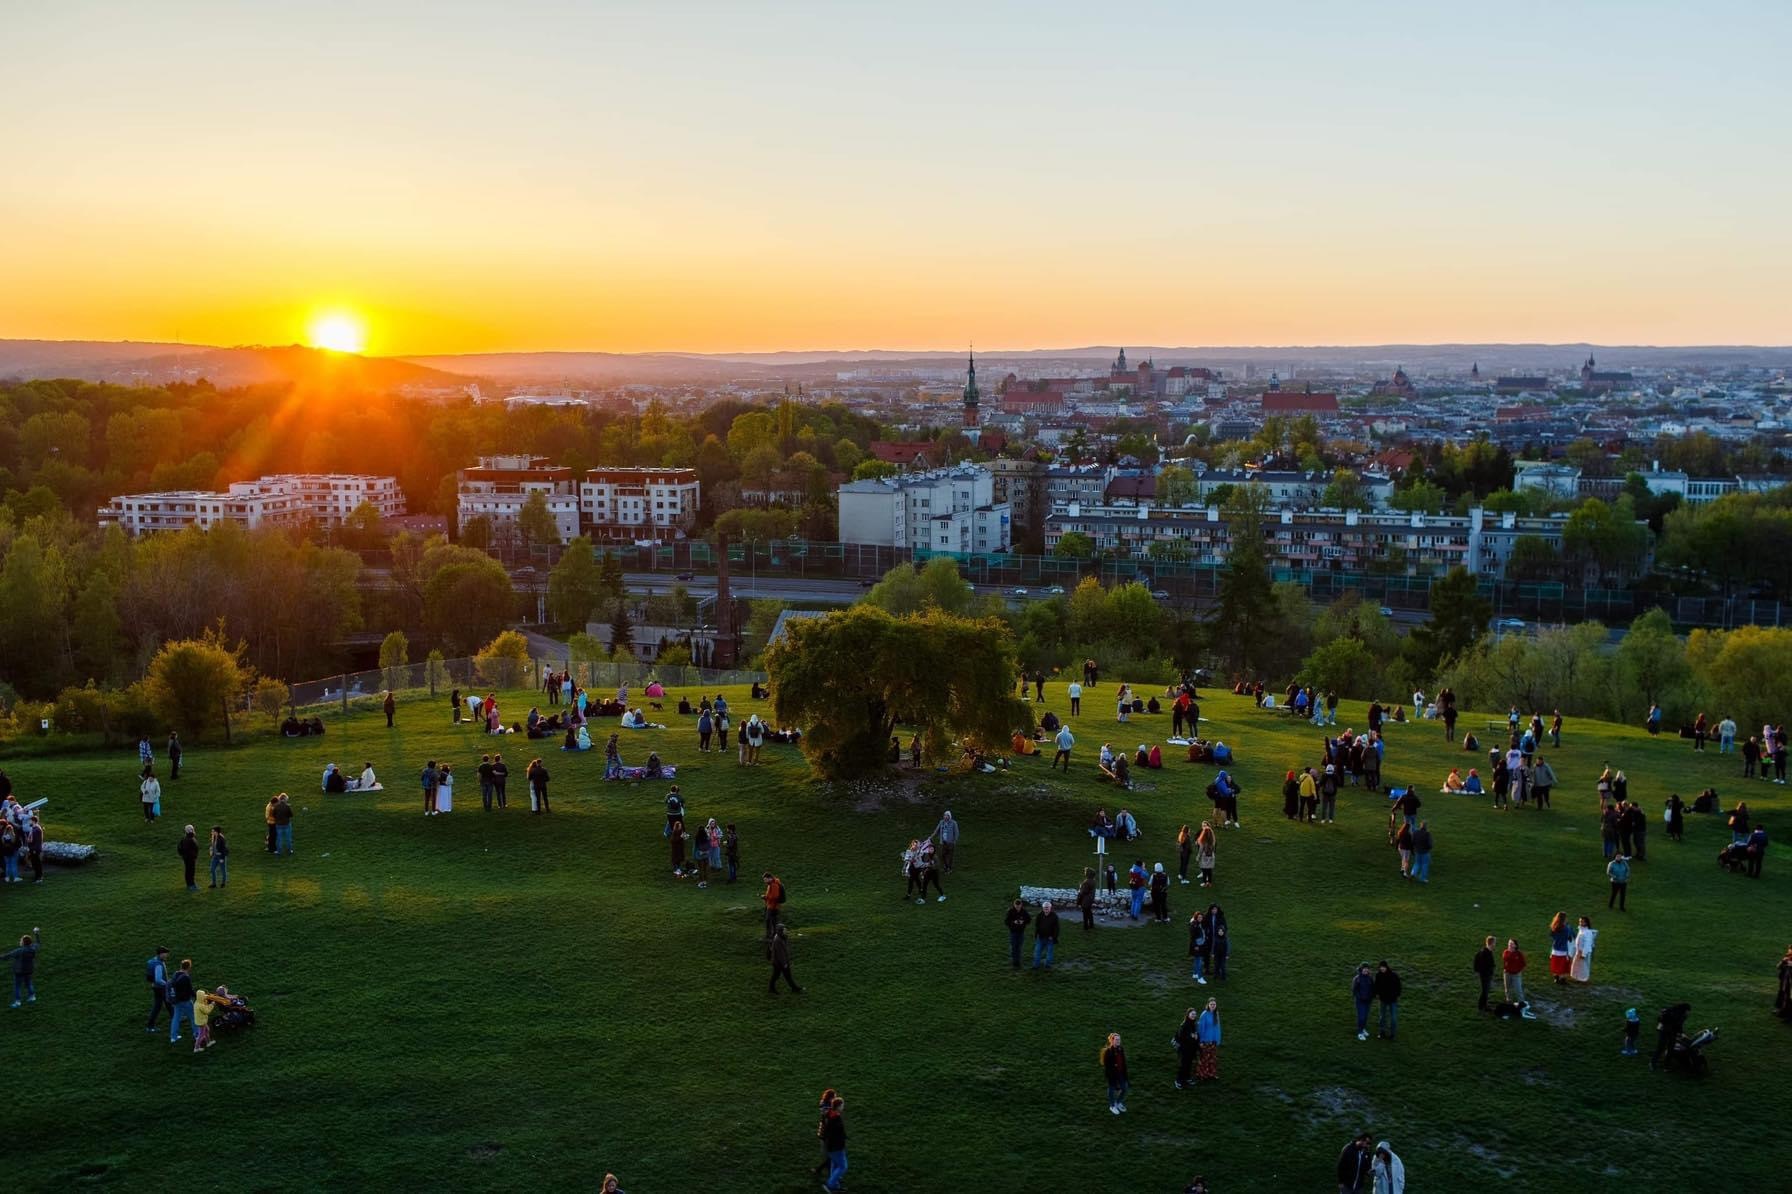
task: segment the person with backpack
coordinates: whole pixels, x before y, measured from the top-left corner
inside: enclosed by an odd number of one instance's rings
[[[824,1188],[836,1192],[841,1190],[848,1163],[846,1148],[847,1136],[843,1118],[844,1100],[836,1095],[818,1126],[818,1132],[829,1161],[829,1169]]]
[[[145,966],[145,977],[152,990],[152,1008],[145,1026],[145,1032],[154,1033],[157,1029],[158,1021],[164,1008],[172,1009],[168,997],[168,977],[166,963],[170,951],[164,946],[158,948],[147,960]]]
[[[1119,1033],[1110,1033],[1100,1055],[1100,1060],[1108,1090],[1108,1101],[1110,1113],[1116,1115],[1124,1113],[1126,1108],[1123,1100],[1129,1089],[1126,1056]]]
[[[783,881],[768,870],[761,875],[765,886],[761,897],[764,910],[764,923],[765,941],[769,952],[774,932],[779,926],[781,908],[787,900],[787,889]]]
[[[1168,877],[1161,862],[1156,862],[1149,879],[1149,895],[1153,919],[1156,923],[1167,924],[1170,920],[1167,899]]]

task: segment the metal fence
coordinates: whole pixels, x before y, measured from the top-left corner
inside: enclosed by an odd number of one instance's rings
[[[464,658],[407,664],[390,668],[365,670],[292,683],[289,704],[294,715],[331,709],[347,712],[352,706],[369,707],[379,705],[388,691],[400,700],[430,697],[446,700],[457,688],[467,697],[494,690],[507,693],[532,689],[543,692],[547,673],[566,671],[574,683],[606,698],[625,685],[636,692],[655,679],[674,695],[678,689],[697,690],[765,683],[768,676],[763,671],[709,669],[641,662],[581,661],[540,657],[525,661]]]

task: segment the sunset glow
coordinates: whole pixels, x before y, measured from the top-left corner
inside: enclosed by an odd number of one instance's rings
[[[353,316],[341,313],[328,313],[318,317],[311,323],[308,334],[308,343],[313,347],[339,352],[358,354],[364,352],[366,344],[366,329],[362,322]]]

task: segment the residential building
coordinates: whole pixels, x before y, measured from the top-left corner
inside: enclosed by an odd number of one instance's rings
[[[395,477],[348,474],[280,474],[230,484],[225,491],[173,491],[117,495],[97,512],[100,526],[118,525],[132,535],[197,526],[204,530],[230,520],[246,527],[314,525],[337,528],[364,503],[385,519],[405,513],[405,498]]]
[[[966,466],[842,484],[838,490],[839,541],[937,552],[968,553],[1006,551],[1012,546],[1011,507],[994,499],[994,476],[982,467]]]
[[[602,467],[579,473],[541,457],[512,455],[479,458],[479,463],[458,473],[458,515],[463,528],[473,518],[485,517],[495,525],[513,523],[534,494],[541,494],[563,543],[582,533],[597,541],[656,540],[680,537],[695,524],[701,487],[693,468]]]
[[[998,458],[981,464],[992,476],[992,502],[1009,505],[1014,534],[1042,534],[1045,516],[1049,513],[1050,503],[1046,491],[1047,465],[1037,460],[1017,460]]]
[[[550,464],[546,458],[523,455],[481,456],[475,466],[460,470],[457,477],[457,510],[459,527],[465,528],[473,519],[484,517],[496,526],[515,522],[534,494],[541,494],[563,543],[580,534],[581,506],[578,481],[572,468]]]
[[[1516,492],[1537,491],[1556,497],[1572,499],[1577,496],[1582,478],[1580,468],[1568,464],[1524,461],[1516,463],[1516,473],[1513,487]]]
[[[1277,470],[1224,470],[1208,469],[1196,478],[1196,500],[1206,500],[1220,487],[1259,486],[1265,492],[1272,506],[1318,507],[1332,481],[1332,473]],[[1394,491],[1395,485],[1391,476],[1373,473],[1361,473],[1358,479],[1362,488],[1374,508],[1384,507]]]
[[[1462,565],[1479,574],[1494,577],[1502,575],[1517,539],[1532,534],[1560,547],[1563,518],[1523,519],[1512,514],[1490,515],[1477,506],[1465,516],[1286,509],[1268,514],[1261,523],[1264,546],[1272,567],[1349,572],[1367,571],[1398,560],[1406,573],[1424,575]],[[1066,533],[1076,532],[1088,536],[1098,549],[1140,559],[1151,558],[1154,544],[1160,553],[1197,563],[1222,564],[1230,552],[1232,526],[1218,506],[1167,510],[1142,507],[1085,507],[1074,505],[1056,511],[1047,518],[1045,541],[1050,552]]]

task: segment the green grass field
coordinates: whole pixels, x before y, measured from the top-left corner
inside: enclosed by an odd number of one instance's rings
[[[852,1191],[1175,1190],[1199,1171],[1217,1192],[1327,1189],[1337,1148],[1361,1126],[1394,1143],[1415,1189],[1626,1190],[1691,1187],[1722,1143],[1723,1168],[1746,1189],[1777,1184],[1791,1030],[1768,1013],[1792,904],[1780,856],[1757,882],[1718,871],[1719,817],[1691,817],[1685,844],[1667,842],[1658,814],[1668,791],[1741,793],[1740,761],[1622,727],[1568,724],[1553,812],[1496,814],[1482,801],[1433,794],[1456,752],[1433,725],[1391,727],[1386,780],[1419,782],[1437,841],[1430,886],[1405,885],[1385,839],[1386,801],[1347,789],[1335,827],[1295,825],[1281,817],[1280,774],[1314,756],[1320,733],[1211,693],[1202,708],[1240,758],[1243,828],[1221,836],[1215,890],[1172,886],[1173,925],[1081,932],[1069,916],[1054,973],[1011,972],[1001,915],[1019,883],[1074,883],[1090,854],[1086,820],[1117,794],[1092,778],[1099,741],[1162,741],[1167,716],[1114,726],[1106,683],[1087,699],[1071,778],[1026,759],[1006,775],[928,779],[912,797],[878,801],[811,783],[795,750],[769,746],[757,771],[697,751],[689,728],[624,735],[630,763],[651,744],[678,766],[692,816],[739,823],[745,874],[737,886],[673,881],[661,829],[665,784],[601,784],[601,753],[546,756],[556,814],[529,817],[519,775],[534,743],[510,739],[512,808],[482,814],[472,768],[491,741],[448,724],[445,701],[404,705],[391,732],[375,711],[331,719],[328,738],[192,747],[153,827],[137,806],[134,750],[3,761],[25,799],[48,795],[49,836],[99,845],[101,862],[0,892],[5,937],[44,926],[36,1006],[6,1012],[15,1127],[30,1144],[4,1162],[13,1188],[200,1186],[223,1189],[590,1188],[610,1168],[630,1191],[813,1189],[815,1095],[830,1083],[846,1094]],[[145,1032],[144,960],[158,942],[195,959],[199,986],[224,982],[253,998],[261,1025],[199,1057]],[[1654,818],[1626,916],[1608,914],[1592,781],[1610,759]],[[1617,1057],[1623,1009],[1642,1008],[1646,1053],[1659,1007],[1683,999],[1722,1033],[1703,1081]],[[1207,815],[1209,768],[1173,763],[1127,798],[1146,834],[1140,854],[1174,867],[1176,827]],[[1505,1024],[1476,1014],[1471,958],[1484,933],[1520,938],[1544,1021]],[[964,826],[945,904],[905,902],[897,853],[949,806]],[[1178,1093],[1169,1038],[1186,1007],[1214,994],[1226,1032],[1217,1085]],[[1356,1041],[1348,985],[1355,963],[1384,957],[1406,978],[1399,1042]],[[766,996],[756,876],[768,866],[788,879],[797,995]],[[1545,924],[1556,909],[1590,913],[1601,933],[1589,990],[1549,986]],[[229,889],[186,893],[173,847],[187,822],[226,825],[235,851]],[[1185,962],[1187,913],[1212,899],[1225,907],[1233,939],[1230,982],[1195,988]],[[1127,1116],[1109,1116],[1096,1051],[1110,1029],[1126,1035],[1134,1080]],[[260,850],[262,803],[279,788],[294,793],[296,857],[272,859]],[[456,812],[426,820],[413,778],[430,756],[458,764]],[[322,765],[372,760],[389,789],[379,796],[321,796]],[[1788,789],[1753,782],[1745,795],[1783,833]]]

